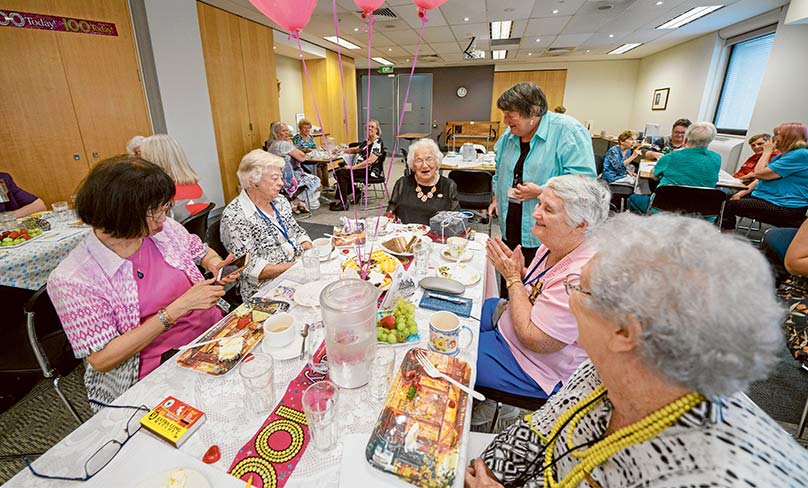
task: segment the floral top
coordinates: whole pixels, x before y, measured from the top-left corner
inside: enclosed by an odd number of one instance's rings
[[[100,241],[93,231],[64,259],[50,275],[47,287],[48,292],[76,357],[83,358],[103,349],[110,341],[140,325],[140,315],[138,291],[133,274],[133,263],[117,255]],[[197,266],[207,251],[207,246],[195,235],[188,233],[182,225],[171,219],[166,219],[163,230],[151,238],[168,265],[185,273],[191,283],[201,282],[203,278]],[[87,363],[84,379],[89,399],[109,403],[122,394],[137,381],[140,361],[138,353],[109,372],[101,373]]]
[[[237,197],[228,204],[223,213],[221,221],[221,238],[226,249],[237,258],[251,252],[251,259],[239,278],[242,298],[246,300],[253,296],[260,286],[259,275],[266,265],[294,261],[296,252],[302,243],[312,240],[292,216],[291,206],[285,198],[280,196],[272,200],[278,214],[274,217],[264,217],[244,190]],[[284,237],[283,232],[287,232],[288,240]],[[276,217],[280,215],[280,222]]]
[[[293,138],[292,142],[293,142],[296,147],[300,149],[316,149],[316,144],[314,138],[310,133],[308,139],[304,139],[300,134],[296,134]]]
[[[590,484],[586,479],[578,486],[619,488],[626,487],[646,487],[669,488],[688,486],[732,487],[741,486],[767,486],[790,487],[804,486],[805,467],[808,463],[808,452],[800,446],[774,421],[741,392],[730,396],[703,402],[687,413],[675,424],[648,441],[626,447],[592,470]],[[568,381],[541,409],[519,421],[498,435],[481,456],[498,479],[507,485],[533,487],[544,486],[543,475],[539,468],[544,464],[544,443],[536,434],[536,430],[547,438],[558,417],[595,389],[601,383],[593,364],[587,359]],[[612,408],[607,398],[583,417],[569,440],[573,447],[601,438],[608,425]],[[569,449],[567,443],[570,432],[566,427],[555,442],[554,455],[556,462],[554,471],[557,480],[570,472],[580,461],[574,456],[563,456]]]
[[[603,176],[604,180],[611,183],[627,176],[627,169],[624,165],[625,159],[631,155],[631,149],[627,149],[625,152],[621,152],[619,146],[612,146],[607,152],[604,159]]]

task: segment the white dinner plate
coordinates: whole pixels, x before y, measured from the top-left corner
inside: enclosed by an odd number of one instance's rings
[[[449,264],[439,266],[437,272],[438,276],[450,279],[453,279],[461,283],[466,286],[471,286],[478,282],[481,278],[480,273],[464,264],[461,263],[456,265]]]
[[[135,486],[138,488],[149,488],[174,486],[176,485],[169,485],[169,479],[172,474],[181,469],[185,472],[186,479],[184,485],[181,484],[175,486],[185,486],[187,488],[212,488],[207,479],[198,471],[188,468],[176,468],[150,477],[142,481]]]
[[[415,254],[412,252],[397,252],[389,248],[385,245],[387,241],[391,240],[392,238],[381,243],[381,247],[388,253],[396,256],[409,257],[413,256]],[[425,235],[415,234],[402,234],[395,237],[400,237],[404,238],[407,242],[413,237],[418,237],[420,240],[420,242],[428,244],[432,242],[430,238]],[[413,245],[413,248],[417,243],[416,241]]]
[[[448,247],[444,247],[441,252],[441,256],[448,260],[457,263],[458,259],[450,254]],[[465,249],[463,254],[459,260],[461,262],[465,262],[471,260],[475,253],[467,248]]]
[[[293,298],[296,304],[308,307],[316,307],[320,305],[319,300],[320,294],[322,291],[331,281],[319,280],[312,282],[306,283],[297,287]]]
[[[265,339],[262,341],[261,348],[263,352],[271,355],[275,360],[283,360],[294,359],[299,357],[304,338],[299,332],[298,332],[290,343],[285,346],[279,347],[273,347],[269,345]]]

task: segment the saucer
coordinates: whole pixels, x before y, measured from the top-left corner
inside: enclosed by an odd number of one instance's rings
[[[438,276],[455,280],[466,286],[471,286],[477,283],[481,278],[479,273],[472,268],[468,268],[466,264],[459,264],[453,265],[445,265],[439,266],[437,272]]]
[[[276,347],[269,346],[266,340],[262,340],[261,349],[264,353],[270,354],[275,360],[287,360],[299,357],[304,337],[298,332],[290,343],[284,346]]]
[[[296,304],[307,307],[316,307],[320,306],[319,299],[321,291],[331,282],[324,280],[319,280],[312,282],[306,283],[298,287],[296,290],[293,298]]]
[[[335,258],[335,249],[332,245],[332,248],[330,252],[325,256],[319,256],[319,258],[320,262],[324,262],[333,259],[334,256]]]
[[[455,257],[450,254],[448,247],[444,247],[440,254],[444,258],[450,261],[456,262],[458,261],[463,262],[471,260],[474,254],[474,252],[468,249],[469,248],[465,249],[463,254],[459,260]]]

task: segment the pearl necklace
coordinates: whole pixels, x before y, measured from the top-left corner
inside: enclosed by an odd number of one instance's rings
[[[571,451],[571,454],[581,460],[564,478],[557,482],[554,475],[553,464],[554,442],[547,444],[544,459],[544,486],[562,488],[578,486],[595,468],[626,447],[644,442],[654,437],[675,423],[690,410],[706,399],[699,392],[691,392],[655,411],[638,421],[616,431],[602,439],[587,449]],[[568,421],[566,443],[568,449],[573,450],[572,437],[575,429],[585,415],[591,411],[599,402],[595,401],[598,396],[605,396],[606,388],[600,384],[596,389],[559,417],[550,432],[549,439],[542,436],[532,425],[532,421],[528,419],[534,432],[538,434],[540,439],[546,443],[556,438]],[[582,407],[592,402],[586,409]]]

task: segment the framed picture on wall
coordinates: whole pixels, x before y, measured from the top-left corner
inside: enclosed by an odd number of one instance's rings
[[[666,110],[667,106],[670,88],[662,88],[654,90],[652,102],[652,110],[659,110],[663,111]]]

